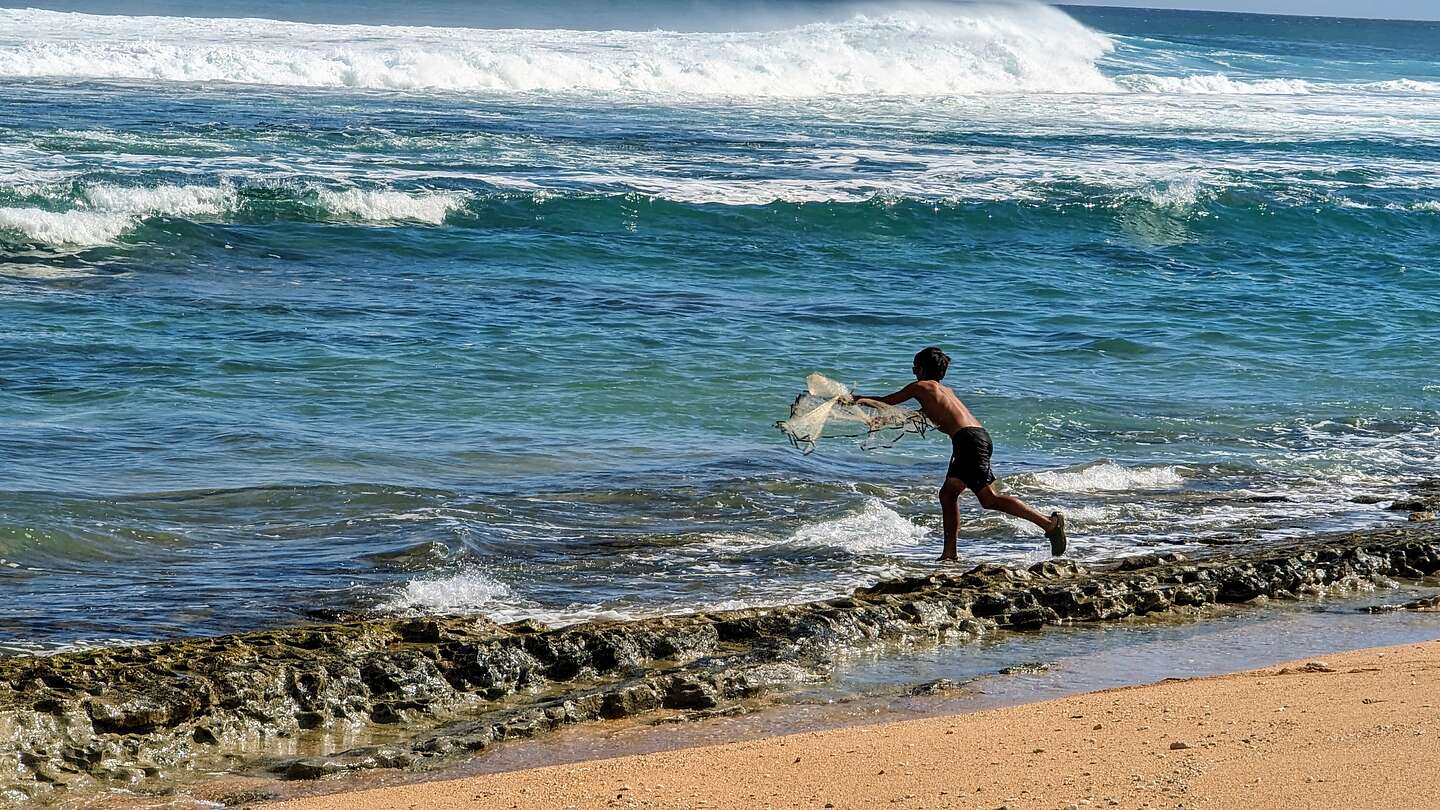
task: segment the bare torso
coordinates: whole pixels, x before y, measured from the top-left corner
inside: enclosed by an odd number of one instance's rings
[[[948,386],[932,380],[920,380],[908,386],[909,392],[920,404],[922,412],[942,431],[951,436],[961,429],[982,426],[978,420]]]

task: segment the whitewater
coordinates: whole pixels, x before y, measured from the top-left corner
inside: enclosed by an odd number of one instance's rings
[[[1169,549],[1198,553],[1404,519],[1384,507],[1417,479],[1440,474],[1440,319],[1440,27],[1422,24],[1050,7],[1032,3],[713,4],[596,6],[228,0],[205,8],[160,1],[141,17],[76,0],[0,10],[0,564],[3,651],[22,652],[230,631],[330,617],[470,611],[558,623],[827,598],[881,578],[929,572],[940,538],[935,496],[948,448],[923,437],[871,452],[837,439],[802,457],[773,428],[811,370],[866,392],[900,387],[917,348],[939,343],[956,359],[948,380],[995,436],[997,475],[1026,501],[1067,511],[1080,561]],[[1038,530],[965,504],[960,544],[966,561],[1030,562],[1044,555]]]

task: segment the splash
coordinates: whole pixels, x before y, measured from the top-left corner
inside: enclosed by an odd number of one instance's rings
[[[476,571],[466,571],[448,577],[410,580],[384,607],[388,612],[435,614],[468,613],[501,613],[512,604],[512,592],[508,585],[487,573]]]
[[[802,527],[784,542],[789,546],[812,546],[843,549],[852,552],[871,552],[881,550],[909,547],[924,539],[928,532],[877,500],[872,498],[865,501],[860,511],[831,520],[822,521]]]

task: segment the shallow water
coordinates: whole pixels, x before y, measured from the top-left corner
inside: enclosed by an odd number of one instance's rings
[[[990,428],[1006,485],[1042,506],[1068,509],[1082,559],[1130,554],[1152,544],[1253,542],[1395,519],[1354,496],[1387,497],[1440,468],[1440,308],[1440,26],[1202,14],[943,5],[786,6],[701,13],[635,3],[585,8],[311,3],[228,3],[203,20],[171,2],[143,20],[100,2],[0,10],[0,651],[28,652],[292,623],[335,609],[385,613],[467,610],[559,621],[817,598],[924,567],[940,546],[933,496],[946,456],[940,441],[911,439],[869,454],[838,438],[801,457],[771,427],[812,370],[875,392],[904,384],[914,350],[938,342],[956,358],[948,379]],[[960,544],[969,561],[1039,559],[1039,532],[968,507]]]

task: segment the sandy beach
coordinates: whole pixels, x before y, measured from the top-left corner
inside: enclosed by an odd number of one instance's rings
[[[1440,791],[1440,694],[1440,640],[1426,643],[1371,649],[1218,677],[1162,682],[977,713],[822,732],[297,800],[271,806],[288,810],[492,807],[515,808],[659,807],[712,808],[804,807],[1049,808],[1102,807],[1147,808],[1434,808]]]

